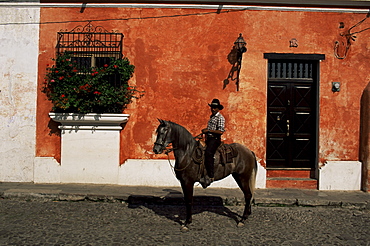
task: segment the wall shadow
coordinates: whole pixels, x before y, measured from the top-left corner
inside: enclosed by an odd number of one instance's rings
[[[51,119],[49,119],[48,128],[50,129],[49,134],[50,135],[52,135],[61,136],[61,132],[59,128],[57,127],[61,124],[54,121]]]
[[[176,190],[165,189],[169,193],[165,196],[158,196],[136,195],[132,195],[128,197],[128,207],[132,209],[138,209],[143,206],[151,210],[160,216],[164,217],[177,223],[181,226],[185,220],[186,216],[185,204],[182,193]],[[210,212],[233,219],[237,224],[241,218],[238,214],[233,212],[229,209],[223,205],[223,198],[216,196],[198,196],[194,195],[193,215],[202,213],[207,211]]]
[[[234,45],[227,57],[228,62],[229,62],[232,66],[227,77],[223,82],[223,89],[224,89],[231,83],[229,82],[235,81],[236,89],[238,92],[239,88],[239,75],[241,67],[241,58],[240,60],[238,56],[239,56],[238,51]]]

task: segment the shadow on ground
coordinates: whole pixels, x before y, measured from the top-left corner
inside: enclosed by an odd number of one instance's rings
[[[166,196],[153,196],[133,195],[129,196],[128,201],[128,207],[134,209],[139,208],[143,206],[154,211],[157,215],[165,217],[169,219],[182,225],[182,221],[184,221],[186,215],[185,204],[182,193],[176,190],[166,189],[168,193]],[[224,206],[222,197],[212,196],[196,196],[195,194],[193,202],[193,215],[201,213],[206,211],[231,218],[237,223],[241,217]]]

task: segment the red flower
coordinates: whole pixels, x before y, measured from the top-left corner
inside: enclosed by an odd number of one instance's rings
[[[104,66],[105,68],[108,67],[108,64],[105,64]]]
[[[79,87],[80,90],[88,90],[86,89],[90,87],[90,85],[86,84],[84,85]]]
[[[95,91],[94,94],[99,95],[102,93],[98,91]]]
[[[59,77],[59,80],[63,80],[64,78],[64,76]]]
[[[63,94],[60,96],[63,98],[66,96]]]
[[[118,66],[116,65],[112,66],[115,68],[118,68]]]
[[[79,71],[76,69],[74,69],[73,72],[77,73]]]
[[[129,87],[127,87],[127,90],[131,90],[131,88]]]
[[[60,71],[55,71],[55,73],[58,73]]]

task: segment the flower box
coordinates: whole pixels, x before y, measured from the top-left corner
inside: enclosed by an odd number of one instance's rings
[[[128,121],[130,114],[106,114],[90,113],[86,114],[68,113],[54,113],[52,112],[48,114],[52,120],[62,124],[58,127],[62,130],[73,129],[87,130],[100,129],[116,129],[120,130],[123,128],[119,125],[126,123]]]

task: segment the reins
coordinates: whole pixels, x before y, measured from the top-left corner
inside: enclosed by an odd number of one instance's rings
[[[176,168],[172,164],[170,160],[169,153],[173,151],[176,148],[169,148],[163,153],[167,155],[168,159],[168,161],[173,170],[176,171],[180,172],[186,170],[184,169],[188,168],[191,163],[191,161],[189,161],[189,162],[185,167],[180,169]],[[196,136],[192,138],[196,139],[200,139],[202,134],[203,133],[201,133]]]

